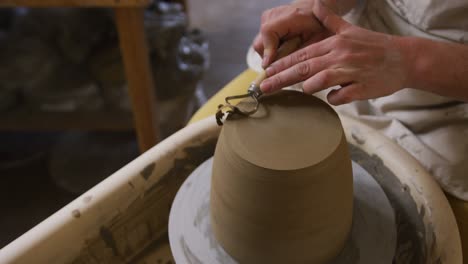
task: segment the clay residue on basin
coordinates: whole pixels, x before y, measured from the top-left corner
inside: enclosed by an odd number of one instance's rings
[[[379,157],[374,155],[370,156],[366,152],[351,144],[349,144],[352,159],[359,164],[373,176],[383,189],[395,211],[396,222],[397,226],[397,247],[393,263],[398,264],[414,264],[439,263],[440,257],[434,256],[436,245],[433,236],[427,238],[427,234],[433,234],[432,225],[426,226],[424,222],[424,210],[419,211],[416,203],[411,195],[411,189],[405,185],[387,168]],[[428,248],[434,251],[428,253]],[[427,246],[428,243],[432,243],[432,246]]]
[[[217,138],[211,138],[203,142],[198,142],[191,146],[178,151],[171,167],[157,182],[131,203],[125,211],[120,212],[111,220],[101,226],[100,232],[86,241],[78,257],[70,263],[76,264],[115,263],[143,263],[145,258],[142,254],[148,250],[145,249],[156,247],[155,243],[161,244],[162,240],[167,241],[167,227],[170,207],[179,187],[195,168],[213,155]],[[151,162],[139,176],[147,180],[151,176],[151,172],[157,166]]]

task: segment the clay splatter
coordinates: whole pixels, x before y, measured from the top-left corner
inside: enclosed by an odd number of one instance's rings
[[[81,214],[79,210],[76,209],[72,211],[72,216],[76,218],[80,218]]]
[[[83,199],[83,202],[86,203],[87,203],[91,202],[92,198],[92,196],[91,195],[87,195],[89,196],[85,196]]]
[[[155,168],[155,163],[150,163],[152,164],[147,165],[140,173],[142,177],[146,180],[150,179],[149,178],[152,174]]]
[[[351,137],[355,140],[357,144],[361,145],[365,144],[365,140],[366,142],[365,138],[364,138],[360,135],[357,133],[353,131],[351,134]]]
[[[119,256],[119,253],[116,242],[112,234],[111,230],[103,226],[100,229],[100,236],[107,246],[112,249],[113,253],[115,256]]]

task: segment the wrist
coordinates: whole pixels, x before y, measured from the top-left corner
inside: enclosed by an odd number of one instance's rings
[[[421,52],[421,48],[419,44],[419,39],[414,37],[402,37],[394,36],[393,40],[399,52],[400,57],[401,61],[401,66],[405,75],[403,79],[403,88],[417,88],[420,86],[418,77],[422,70],[419,53]]]

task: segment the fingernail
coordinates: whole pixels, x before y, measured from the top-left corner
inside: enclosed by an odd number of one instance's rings
[[[268,66],[269,58],[269,56],[265,54],[264,54],[262,63],[262,67],[264,68]]]
[[[271,82],[268,80],[264,80],[260,85],[260,90],[261,88],[262,92],[267,93],[271,90],[272,86],[271,88]]]
[[[274,71],[273,67],[269,66],[271,67],[268,67],[265,71],[266,75],[269,77],[273,75],[274,75],[275,72]]]
[[[270,48],[265,48],[263,52],[263,57],[262,66],[264,69],[269,66],[270,63],[270,59],[272,51]]]

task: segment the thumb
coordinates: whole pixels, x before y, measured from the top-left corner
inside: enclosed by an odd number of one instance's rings
[[[339,33],[351,25],[343,19],[331,8],[322,0],[315,0],[313,8],[313,12],[316,17],[321,23],[324,27],[333,33]]]
[[[263,45],[264,49],[263,52],[263,56],[262,67],[265,68],[271,64],[273,60],[278,46],[279,40],[275,35],[276,34],[270,34],[266,33],[268,34],[262,34]]]

